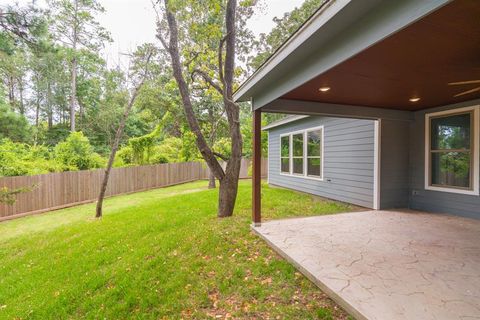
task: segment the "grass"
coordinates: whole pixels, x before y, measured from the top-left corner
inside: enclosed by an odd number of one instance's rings
[[[241,181],[234,218],[216,219],[217,190],[208,190],[205,180],[193,183],[111,198],[105,202],[105,216],[100,220],[93,220],[94,205],[90,204],[0,223],[0,319],[126,319],[202,319],[206,318],[281,319],[349,319],[348,315],[316,287],[249,230],[251,189],[249,181]],[[262,189],[264,217],[268,219],[304,215],[318,215],[352,210],[350,206],[264,185]]]

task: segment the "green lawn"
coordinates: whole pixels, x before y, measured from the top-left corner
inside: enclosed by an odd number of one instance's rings
[[[177,186],[111,198],[106,201],[103,220],[93,220],[94,204],[86,205],[0,223],[0,319],[126,319],[181,319],[225,318],[272,319],[347,319],[347,314],[249,230],[251,189],[249,181],[242,181],[234,217],[220,220],[215,217],[217,190],[208,190],[206,180]],[[350,206],[264,185],[262,191],[264,217],[268,219],[294,216],[298,214],[314,215],[353,210]]]

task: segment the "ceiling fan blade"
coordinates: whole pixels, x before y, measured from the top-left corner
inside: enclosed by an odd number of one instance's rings
[[[447,84],[449,85],[458,85],[471,84],[480,83],[480,80],[469,80],[471,81],[467,81],[453,82]]]
[[[478,91],[480,91],[480,87],[478,87],[467,91],[465,91],[461,93],[454,95],[454,97],[457,97],[472,93]]]

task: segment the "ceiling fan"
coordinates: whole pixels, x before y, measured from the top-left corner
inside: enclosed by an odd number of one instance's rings
[[[478,84],[479,84],[479,86],[475,88],[465,91],[462,92],[455,95],[453,96],[456,97],[457,97],[480,91],[480,80],[471,80],[469,81],[452,82],[447,84],[453,86],[459,85]]]

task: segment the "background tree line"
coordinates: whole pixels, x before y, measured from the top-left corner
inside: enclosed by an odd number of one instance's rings
[[[128,71],[118,67],[109,67],[100,51],[111,40],[108,32],[98,22],[97,17],[105,11],[98,0],[48,0],[48,7],[8,5],[0,8],[0,176],[27,175],[70,170],[79,170],[104,167],[128,98]],[[127,120],[114,166],[123,166],[187,161],[203,159],[196,146],[196,137],[188,125],[177,84],[173,75],[169,53],[159,42],[138,47],[131,57],[152,50],[151,67]],[[188,73],[186,79],[192,90],[192,107],[208,145],[221,158],[230,158],[231,143],[227,115],[222,107],[223,97],[205,78],[208,68],[218,55],[211,45],[184,37],[179,40],[193,48],[181,57]],[[301,7],[275,20],[276,26],[271,32],[256,39],[246,27],[246,22],[253,12],[256,1],[241,1],[237,26],[239,40],[236,49],[237,66],[235,70],[234,87],[255,69],[314,12],[323,0],[307,0]],[[248,105],[239,105],[240,132],[243,138],[243,156],[251,156],[251,120]],[[217,36],[205,32],[221,32],[213,28],[199,28],[201,16],[189,16],[184,12],[182,18],[190,22],[181,26],[185,34],[204,39],[213,39]],[[222,14],[212,14],[210,27],[222,25]],[[277,119],[278,115],[265,115],[264,123]],[[223,6],[223,1],[207,1],[213,9],[218,4]],[[133,58],[129,69],[142,68]]]

